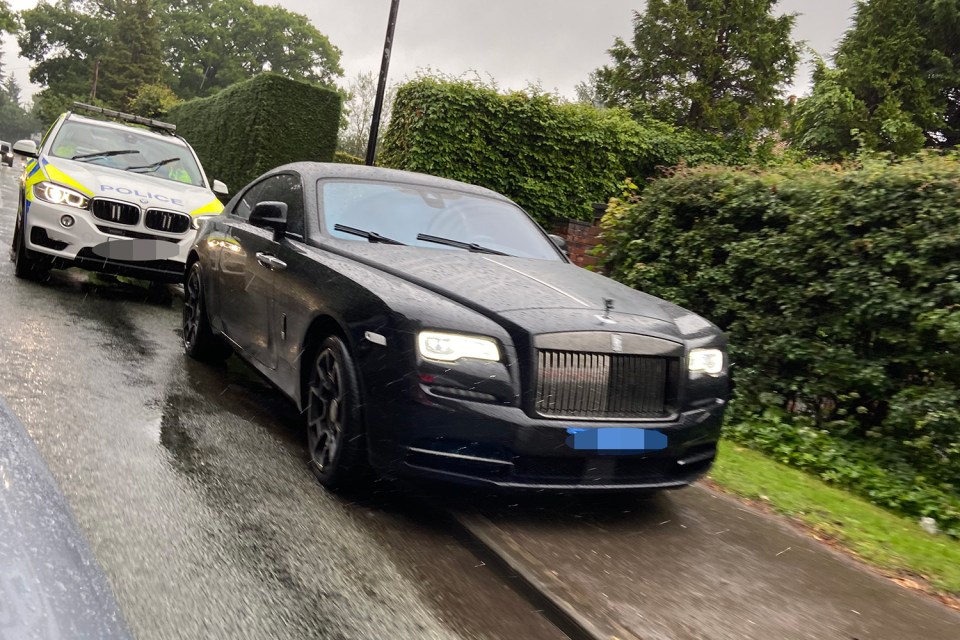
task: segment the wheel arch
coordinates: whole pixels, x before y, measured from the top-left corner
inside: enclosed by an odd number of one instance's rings
[[[306,411],[307,388],[309,384],[309,376],[311,363],[318,349],[325,339],[330,336],[338,336],[350,350],[352,346],[347,333],[341,323],[332,316],[321,314],[313,319],[305,332],[301,347],[301,356],[299,360],[298,375],[297,400],[298,410]],[[361,392],[363,386],[361,381]]]

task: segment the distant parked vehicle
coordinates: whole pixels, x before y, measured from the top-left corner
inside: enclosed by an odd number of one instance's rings
[[[5,141],[0,141],[0,161],[10,167],[13,167],[14,155],[10,143]]]

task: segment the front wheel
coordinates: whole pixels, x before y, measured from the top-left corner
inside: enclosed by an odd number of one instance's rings
[[[319,482],[329,488],[339,488],[357,480],[369,472],[361,409],[359,388],[355,366],[344,342],[338,337],[330,336],[321,344],[312,363],[308,386],[307,426],[310,467]]]
[[[15,276],[23,279],[38,280],[42,279],[48,274],[50,267],[50,260],[27,249],[25,245],[23,217],[19,212],[15,225],[13,241],[11,249],[11,260],[15,266]]]
[[[202,286],[202,270],[198,261],[191,266],[184,289],[184,305],[182,319],[182,330],[184,350],[191,357],[198,360],[212,362],[219,362],[225,360],[233,351],[223,338],[215,334],[210,326],[206,312]]]

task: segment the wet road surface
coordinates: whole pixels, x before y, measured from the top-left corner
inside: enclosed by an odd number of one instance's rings
[[[138,638],[494,638],[534,640],[565,637],[534,599],[524,597],[520,582],[488,562],[490,555],[413,494],[384,482],[346,496],[332,494],[318,487],[306,467],[305,435],[293,407],[235,357],[219,369],[184,358],[179,340],[179,298],[133,286],[96,286],[82,271],[57,272],[43,285],[17,280],[7,256],[15,214],[14,171],[0,169],[0,392],[24,423],[74,511],[78,523],[109,580],[128,625]],[[622,638],[922,638],[952,640],[960,636],[956,615],[909,592],[888,589],[884,581],[729,500],[695,489],[644,500],[480,500],[471,527],[520,561],[515,568],[539,573],[540,581],[594,621],[601,636]],[[440,504],[455,504],[467,494],[444,492]]]
[[[13,231],[16,196],[13,172],[3,167],[0,184],[0,391],[26,427],[74,511],[78,523],[109,580],[128,625],[137,638],[563,638],[561,634],[428,509],[388,487],[345,498],[322,490],[307,469],[304,431],[290,405],[234,357],[226,368],[211,368],[183,357],[179,339],[179,302],[137,288],[91,287],[82,271],[57,272],[43,285],[15,279],[7,254]]]

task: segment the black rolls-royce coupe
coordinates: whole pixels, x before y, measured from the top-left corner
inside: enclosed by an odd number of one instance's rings
[[[714,459],[728,392],[726,337],[717,327],[695,314],[571,264],[555,241],[512,201],[490,190],[420,174],[339,164],[295,163],[270,171],[236,194],[221,213],[206,219],[187,260],[182,334],[186,353],[200,359],[222,359],[235,351],[294,401],[306,416],[310,465],[321,484],[339,486],[370,467],[383,474],[427,477],[510,489],[645,490],[684,486],[705,473]]]

